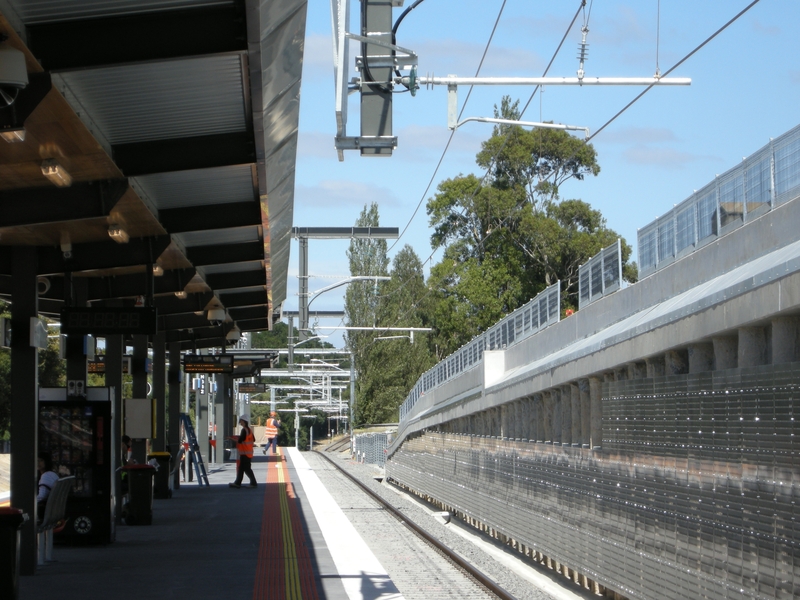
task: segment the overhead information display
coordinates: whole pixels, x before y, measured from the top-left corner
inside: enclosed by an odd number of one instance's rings
[[[238,393],[263,393],[267,391],[267,384],[263,383],[242,383],[238,384]]]
[[[106,373],[106,359],[105,355],[98,355],[94,359],[87,361],[88,373]],[[127,374],[131,373],[131,356],[124,356],[122,360],[122,373]]]
[[[157,311],[155,307],[131,307],[127,308],[115,307],[66,307],[61,309],[61,334],[90,334],[98,336],[117,334],[130,334],[151,335],[157,333]]]
[[[194,355],[186,354],[183,359],[184,372],[189,373],[232,373],[234,369],[234,355]]]

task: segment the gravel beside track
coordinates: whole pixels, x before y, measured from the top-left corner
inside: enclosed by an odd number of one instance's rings
[[[409,599],[435,600],[441,598],[489,598],[494,597],[467,577],[459,570],[374,502],[316,453],[306,453],[307,460],[388,572],[400,591]],[[362,464],[351,461],[348,453],[332,453],[324,454],[352,475],[426,531],[475,566],[509,593],[520,600],[559,600],[567,598],[590,598],[589,594],[567,584],[562,593],[549,594],[508,568],[508,561],[517,561],[520,566],[524,562],[515,557],[513,552],[506,553],[503,564],[479,547],[452,530],[455,525],[445,525],[418,501],[411,501],[387,485],[379,483],[374,477],[382,476],[382,470],[374,465]],[[548,588],[565,586],[562,578],[529,564],[520,567],[539,579],[545,579]],[[485,537],[484,543],[497,547],[498,543]]]
[[[339,472],[324,459],[313,453],[305,453],[304,457],[361,536],[387,571],[395,585],[407,600],[442,600],[473,599],[478,600],[494,598],[433,549]]]

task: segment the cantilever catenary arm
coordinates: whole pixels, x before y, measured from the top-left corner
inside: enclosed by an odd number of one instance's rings
[[[505,119],[481,117],[469,117],[455,124],[449,123],[449,129],[456,129],[460,127],[464,124],[471,121],[488,123],[516,125],[526,127],[566,130],[579,131],[584,131],[586,140],[589,136],[589,128],[585,127],[569,125],[550,123],[519,121]]]

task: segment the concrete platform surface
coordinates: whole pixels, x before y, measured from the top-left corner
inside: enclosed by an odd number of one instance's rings
[[[258,563],[262,518],[272,518],[271,508],[265,507],[266,471],[277,466],[267,457],[256,453],[253,466],[259,487],[234,489],[227,485],[235,479],[235,464],[210,465],[209,486],[200,486],[195,482],[182,484],[169,500],[154,500],[153,524],[149,526],[118,526],[116,542],[107,545],[77,547],[56,544],[53,554],[55,561],[39,568],[36,575],[20,577],[19,599],[56,597],[60,600],[81,600],[114,596],[129,598],[190,598],[194,600],[229,598],[249,599],[254,597],[254,586]],[[299,512],[308,541],[314,550],[312,558],[319,597],[334,600],[344,600],[348,597],[321,531],[290,455],[297,451],[282,448],[291,481],[299,502]],[[308,481],[308,465],[301,459],[302,479]],[[273,517],[281,519],[280,510]]]

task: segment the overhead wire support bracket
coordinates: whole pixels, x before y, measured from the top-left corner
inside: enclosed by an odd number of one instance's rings
[[[418,57],[416,53],[411,50],[372,37],[346,33],[345,38],[383,47],[403,54],[399,55],[383,55],[367,56],[370,67],[389,67],[403,70],[412,68],[418,65]],[[360,56],[356,58],[356,65],[359,70],[364,67],[364,57]]]
[[[548,123],[522,122],[473,116],[457,123],[458,106],[457,95],[458,85],[522,85],[545,86],[681,86],[691,85],[691,78],[676,78],[644,77],[634,78],[594,77],[590,78],[582,77],[459,77],[451,74],[445,77],[428,76],[415,78],[407,76],[395,78],[395,83],[403,84],[410,88],[415,85],[420,86],[424,85],[429,89],[437,85],[446,85],[448,89],[448,126],[452,131],[469,121],[507,124],[566,130],[575,130],[584,131],[588,139],[588,128]]]
[[[481,117],[469,117],[459,122],[451,124],[449,121],[448,125],[451,130],[459,128],[466,123],[471,121],[498,124],[515,125],[523,127],[529,127],[549,129],[567,130],[572,131],[583,131],[587,140],[589,136],[589,128],[585,127],[552,123],[533,122],[523,121],[518,121],[506,119]]]

